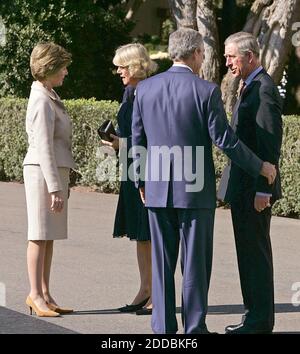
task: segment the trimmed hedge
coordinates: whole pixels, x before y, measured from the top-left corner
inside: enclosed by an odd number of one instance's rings
[[[281,151],[280,168],[282,189],[283,197],[275,203],[272,209],[274,215],[295,217],[299,218],[300,214],[300,137],[300,116],[283,116],[283,142]],[[214,147],[214,159],[217,179],[217,183],[221,176],[223,169],[227,162],[227,157],[218,149]]]
[[[108,182],[110,181],[99,182],[95,172],[101,161],[97,151],[101,144],[97,132],[97,128],[105,119],[111,119],[116,126],[116,117],[119,106],[119,103],[115,101],[97,101],[94,99],[82,99],[78,100],[68,100],[64,101],[67,110],[72,119],[73,130],[72,149],[75,159],[77,167],[77,172],[71,174],[71,183],[89,186],[96,186],[101,192],[117,192],[119,187],[119,182]],[[25,129],[25,119],[26,115],[27,99],[17,98],[0,98],[0,171],[0,180],[14,181],[23,181],[23,168],[22,163],[27,150],[27,137]],[[111,164],[108,168],[114,168],[113,160],[111,159]]]
[[[119,182],[107,181],[99,182],[95,172],[101,160],[98,155],[99,139],[96,131],[98,126],[106,119],[111,119],[116,125],[116,119],[119,103],[115,101],[101,101],[81,99],[82,100],[66,100],[65,104],[73,123],[73,151],[78,173],[72,175],[72,183],[95,187],[100,191],[118,193]],[[9,180],[23,181],[22,170],[22,164],[27,148],[27,138],[25,130],[25,121],[27,100],[16,98],[1,98],[0,103],[0,180]],[[283,198],[274,205],[273,213],[277,215],[299,217],[300,213],[300,128],[300,116],[284,116],[284,134],[280,167],[282,179]],[[221,151],[215,148],[214,153],[216,172],[218,182],[227,159]],[[113,158],[109,158],[105,167],[108,171],[114,168],[115,162]]]

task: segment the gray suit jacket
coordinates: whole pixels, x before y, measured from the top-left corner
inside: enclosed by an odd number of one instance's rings
[[[28,135],[28,141],[29,145],[27,153],[24,160],[23,165],[40,165],[43,174],[46,182],[49,193],[62,190],[62,187],[58,171],[58,167],[74,168],[75,166],[71,150],[71,122],[63,104],[59,97],[54,91],[50,92],[39,82],[35,81],[32,85],[27,109],[26,120],[26,131]]]

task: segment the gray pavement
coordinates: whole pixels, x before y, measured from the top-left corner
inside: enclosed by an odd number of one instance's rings
[[[26,230],[27,226],[24,187],[20,184],[1,182],[0,187],[0,305],[6,305],[0,308],[0,333],[151,333],[150,320],[152,316],[137,316],[133,314],[119,314],[115,308],[131,302],[138,289],[138,271],[136,257],[135,243],[125,239],[112,239],[111,235],[117,196],[79,190],[72,191],[70,199],[69,240],[55,241],[55,250],[51,281],[53,295],[61,305],[75,308],[76,313],[58,318],[44,319],[30,315],[24,303],[29,289],[26,266]],[[275,217],[272,220],[271,234],[273,245],[275,280],[276,321],[275,333],[300,333],[300,220]],[[238,323],[243,313],[230,215],[228,210],[218,209],[216,213],[213,271],[209,296],[209,313],[207,319],[208,329],[224,334],[224,327],[229,324]],[[176,280],[179,333],[183,333],[180,318],[180,302],[181,282],[180,267],[177,267]]]

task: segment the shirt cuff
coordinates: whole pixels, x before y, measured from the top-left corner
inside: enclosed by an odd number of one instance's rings
[[[269,193],[256,192],[256,196],[261,196],[270,197],[273,195]]]

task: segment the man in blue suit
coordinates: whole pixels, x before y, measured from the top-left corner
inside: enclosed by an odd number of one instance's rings
[[[133,151],[136,158],[141,151],[141,147],[147,148],[147,162],[144,170],[140,159],[135,159],[140,171],[136,168],[136,182],[149,213],[152,245],[152,298],[153,302],[152,327],[154,333],[176,333],[177,329],[174,276],[181,240],[181,264],[183,277],[182,298],[182,317],[185,333],[208,333],[205,321],[208,307],[208,293],[212,262],[214,216],[216,204],[215,175],[212,153],[212,142],[225,152],[231,160],[254,177],[265,175],[271,184],[277,174],[274,166],[261,160],[248,149],[234,134],[228,123],[221,99],[221,93],[217,85],[200,79],[198,75],[203,59],[203,40],[199,33],[191,29],[180,29],[171,34],[169,41],[169,54],[175,64],[167,71],[140,82],[137,87],[133,113],[132,132]],[[145,169],[145,182],[142,176]]]

